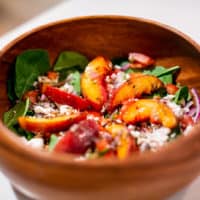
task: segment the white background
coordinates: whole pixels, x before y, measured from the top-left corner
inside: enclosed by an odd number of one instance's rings
[[[26,23],[2,37],[0,37],[0,49],[10,41],[16,37],[24,32],[29,30],[34,27],[48,22],[70,17],[87,15],[104,14],[111,14],[126,15],[147,18],[155,20],[172,26],[180,30],[185,33],[191,37],[196,41],[200,43],[200,1],[198,0],[67,0],[63,2],[43,13],[39,16]],[[196,200],[200,199],[200,178],[197,178],[191,185],[171,197],[170,200]],[[0,200],[15,200],[17,199],[8,182],[6,178],[0,173]],[[22,198],[18,196],[18,200],[22,200]]]

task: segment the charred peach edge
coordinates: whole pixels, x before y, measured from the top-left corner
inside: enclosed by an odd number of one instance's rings
[[[175,128],[177,125],[177,119],[175,115],[170,108],[166,105],[156,100],[148,99],[141,99],[137,101],[132,101],[128,102],[122,106],[121,111],[120,118],[125,122],[131,124],[137,124],[137,123],[149,120],[153,123],[158,123],[168,128]]]
[[[107,100],[107,95],[108,97],[107,90],[104,79],[106,75],[111,72],[112,68],[111,63],[110,61],[101,56],[98,56],[88,64],[84,72],[81,77],[81,87],[83,96],[89,101],[96,110],[100,110],[103,105]]]
[[[105,128],[112,136],[114,138],[119,136],[119,145],[117,147],[117,155],[119,159],[125,159],[129,155],[131,150],[131,146],[132,144],[129,136],[128,135],[128,131],[127,127],[121,124],[119,124],[112,122],[113,123],[109,123]]]
[[[61,116],[53,118],[38,118],[26,116],[20,117],[19,116],[18,121],[22,129],[29,131],[36,133],[38,132],[40,133],[51,132],[55,132],[62,131],[68,128],[70,125],[86,118],[86,113],[82,113],[78,114],[74,114],[69,116]]]
[[[133,74],[130,79],[123,84],[118,88],[116,90],[113,95],[111,100],[110,105],[111,110],[112,110],[117,106],[121,104],[125,101],[131,98],[138,98],[142,96],[144,94],[151,94],[152,92],[161,88],[165,86],[164,85],[157,77],[149,75],[140,75],[142,74],[137,75]]]

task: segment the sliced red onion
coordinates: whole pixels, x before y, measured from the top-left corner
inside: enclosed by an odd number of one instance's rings
[[[194,122],[197,122],[198,118],[199,120],[200,112],[200,97],[198,95],[197,91],[193,88],[192,87],[191,92],[194,98],[194,101],[196,106],[196,110],[195,114],[193,118]]]
[[[190,110],[188,113],[189,116],[193,117],[196,113],[196,108],[194,107],[191,109]]]
[[[42,94],[40,100],[43,101],[46,99],[46,95]]]
[[[125,70],[129,69],[130,65],[129,63],[124,65],[121,67],[122,72],[123,71],[127,71]]]
[[[193,108],[193,106],[194,102],[192,101],[190,101],[185,105],[184,110],[185,111],[187,112],[185,113],[191,113],[191,111]],[[189,116],[194,116],[192,115],[191,115]]]

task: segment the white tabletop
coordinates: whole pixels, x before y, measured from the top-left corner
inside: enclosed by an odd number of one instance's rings
[[[55,21],[60,19],[78,16],[88,15],[105,14],[111,14],[126,15],[147,18],[155,20],[172,26],[178,29],[187,34],[196,41],[200,43],[200,28],[199,24],[200,14],[200,1],[196,0],[66,0],[56,6],[24,24],[12,31],[1,37],[0,38],[0,49],[10,41],[19,35],[39,25],[44,24],[51,21]],[[190,185],[178,193],[174,194],[169,200],[195,200],[200,199],[200,194],[199,190],[200,184],[200,176]],[[15,195],[7,179],[0,173],[0,200],[21,200],[22,198]]]

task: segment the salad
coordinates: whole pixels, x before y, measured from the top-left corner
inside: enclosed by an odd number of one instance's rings
[[[180,66],[173,66],[169,68],[162,66],[157,66],[154,59],[142,53],[132,52],[125,58],[119,58],[110,60],[102,56],[98,56],[89,61],[87,57],[77,52],[71,51],[67,51],[61,52],[53,66],[50,65],[49,57],[47,51],[42,49],[32,49],[23,52],[17,56],[15,66],[11,69],[7,83],[8,95],[11,103],[11,107],[8,111],[4,113],[3,120],[4,124],[11,130],[18,134],[21,139],[23,145],[27,145],[33,148],[48,152],[52,152],[69,153],[74,154],[76,159],[89,159],[103,157],[117,157],[120,159],[124,159],[130,156],[134,156],[135,152],[155,151],[181,135],[187,135],[194,124],[198,121],[200,112],[199,103],[199,98],[197,92],[194,88],[190,89],[186,86],[180,84],[176,82],[177,77],[180,72]]]

